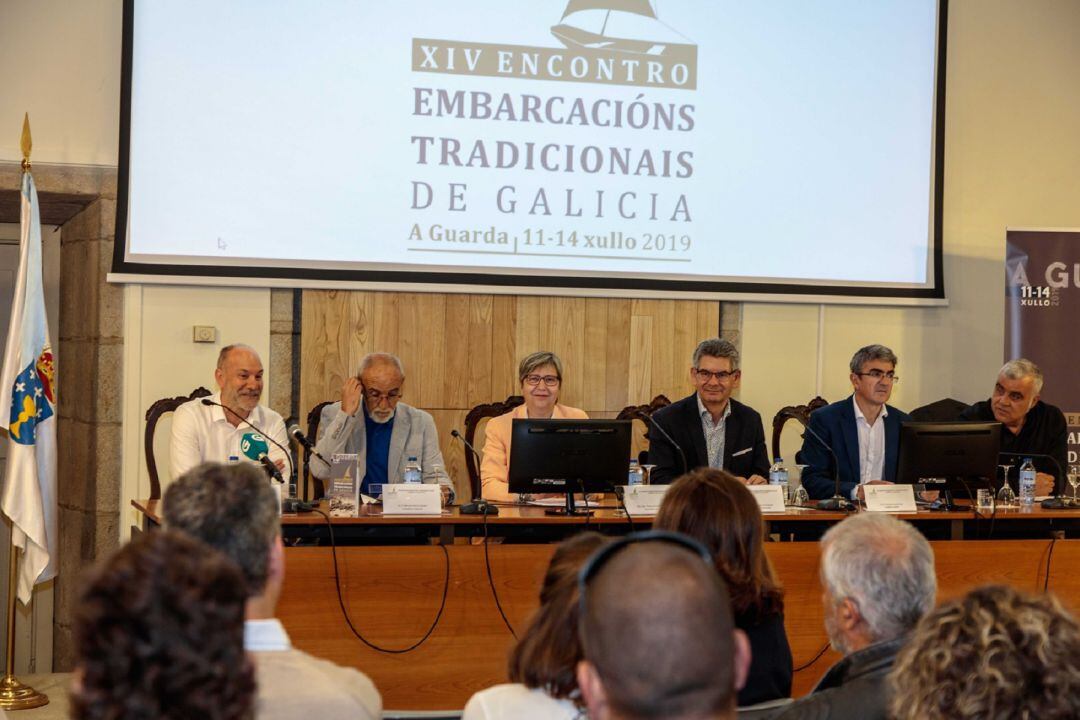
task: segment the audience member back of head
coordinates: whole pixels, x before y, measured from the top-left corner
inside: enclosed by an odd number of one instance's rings
[[[1062,720],[1080,718],[1080,625],[1051,594],[1034,595],[1004,586],[989,586],[970,591],[966,596],[946,603],[926,616],[919,624],[908,644],[901,650],[889,679],[893,692],[890,709],[894,720]]]
[[[181,532],[157,531],[139,536],[106,561],[91,578],[82,595],[75,619],[76,678],[72,693],[72,717],[81,720],[146,720],[202,718],[209,720],[237,720],[251,717],[255,693],[254,670],[242,643],[246,586],[239,570],[227,557]]]
[[[734,718],[737,690],[744,681],[749,661],[746,637],[734,627],[727,590],[712,566],[699,555],[673,542],[654,540],[620,546],[587,584],[580,629],[585,659],[578,666],[578,680],[592,720],[703,720]]]

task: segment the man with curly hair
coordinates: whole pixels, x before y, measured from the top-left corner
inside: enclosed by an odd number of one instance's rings
[[[265,476],[254,465],[205,463],[190,470],[170,485],[163,498],[165,527],[184,531],[219,550],[239,565],[245,578],[248,594],[244,627],[245,647],[254,655],[258,684],[257,718],[263,719],[316,717],[320,720],[376,720],[381,717],[382,700],[371,680],[355,669],[342,667],[295,649],[275,613],[284,580],[285,563],[276,498]]]
[[[891,711],[895,720],[1062,720],[1080,718],[1080,625],[1051,594],[1034,595],[1005,586],[988,586],[970,591],[966,596],[944,604],[921,621],[907,646],[900,653],[889,679],[893,691]]]

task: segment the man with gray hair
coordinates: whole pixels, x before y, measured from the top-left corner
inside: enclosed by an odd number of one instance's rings
[[[1063,471],[1067,464],[1067,424],[1063,412],[1058,408],[1042,401],[1043,373],[1033,361],[1021,358],[1007,362],[999,371],[990,400],[977,402],[961,414],[961,419],[966,420],[1002,423],[1001,452],[1013,454],[1031,453],[1037,470],[1036,495],[1061,494],[1064,489]],[[1014,455],[1006,455],[1012,464],[1018,467],[1022,460]]]
[[[933,552],[925,537],[911,525],[888,514],[860,513],[832,527],[821,540],[822,556],[820,572],[826,629],[831,645],[845,657],[828,670],[811,693],[775,716],[775,720],[874,720],[887,718],[889,687],[885,679],[901,647],[920,619],[934,607],[937,586]]]
[[[863,485],[888,484],[895,480],[898,462],[898,449],[901,423],[911,420],[909,415],[887,404],[898,378],[895,373],[898,360],[892,350],[880,344],[860,348],[851,359],[849,378],[853,388],[852,396],[814,411],[810,416],[809,429],[797,458],[806,467],[802,475],[802,483],[811,499],[831,499],[836,492],[835,477],[839,475],[839,493],[852,500],[863,498]],[[833,452],[839,467],[833,468]]]
[[[651,418],[670,438],[653,428],[649,430],[649,462],[654,465],[651,483],[668,484],[685,472],[704,467],[726,470],[746,484],[765,484],[770,465],[766,448],[763,424],[760,413],[730,397],[742,382],[738,351],[730,341],[712,337],[699,343],[693,354],[689,377],[696,390],[693,394],[655,412]]]
[[[412,457],[420,464],[424,483],[440,483],[444,505],[454,499],[454,486],[446,472],[433,417],[428,413],[401,402],[405,377],[403,365],[396,356],[386,353],[370,353],[361,360],[356,376],[348,378],[342,386],[341,400],[322,409],[316,451],[329,460],[333,454],[355,454],[359,456],[359,471],[362,479],[361,492],[367,495],[379,495],[384,484],[402,482],[406,465]],[[327,479],[330,474],[330,466],[312,454],[311,469],[316,478]]]
[[[163,500],[164,525],[169,529],[182,531],[222,552],[240,568],[246,585],[248,598],[245,606],[244,645],[255,661],[258,692],[256,710],[257,720],[314,717],[324,720],[342,719],[375,720],[381,717],[382,699],[370,679],[355,669],[342,667],[294,648],[282,624],[274,617],[284,581],[285,553],[280,532],[277,498],[264,475],[252,465],[207,463],[191,469],[168,487]]]

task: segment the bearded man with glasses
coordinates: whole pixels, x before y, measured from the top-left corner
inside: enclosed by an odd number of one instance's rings
[[[652,484],[668,484],[685,472],[704,467],[726,470],[745,484],[765,484],[770,464],[766,448],[764,430],[760,413],[730,397],[732,392],[740,386],[741,373],[738,366],[739,352],[731,342],[716,337],[700,342],[694,352],[689,377],[696,389],[693,394],[655,412],[652,417],[655,423],[670,436],[670,440],[655,429],[650,429],[649,462],[655,466],[652,473]],[[685,469],[679,447],[685,456]],[[680,447],[672,446],[671,439]]]
[[[322,411],[316,450],[324,459],[340,453],[357,454],[362,478],[361,492],[368,495],[378,494],[383,484],[402,482],[406,463],[414,456],[420,464],[424,483],[440,483],[444,505],[454,500],[454,486],[445,470],[445,464],[439,447],[438,434],[433,418],[429,413],[402,402],[405,373],[400,359],[388,353],[370,353],[362,359],[356,376],[348,378],[343,385],[340,401],[327,406]],[[329,478],[330,467],[314,454],[310,457],[312,474],[321,479]]]
[[[802,448],[797,457],[800,463],[807,465],[802,474],[802,483],[811,499],[826,499],[834,496],[835,485],[830,448],[836,454],[841,495],[852,500],[863,500],[863,487],[868,484],[891,484],[896,478],[900,429],[902,423],[910,421],[910,416],[887,403],[899,378],[895,372],[898,360],[892,349],[876,343],[859,349],[850,361],[850,377],[854,393],[848,398],[816,410],[810,415],[809,431],[805,434]]]

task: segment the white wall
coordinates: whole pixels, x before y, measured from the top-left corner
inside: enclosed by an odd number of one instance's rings
[[[122,0],[0,0],[0,123],[0,161],[20,161],[19,143],[24,113],[29,112],[33,139],[33,159],[37,162],[116,165],[118,148],[122,18]]]
[[[123,431],[124,455],[121,501],[122,533],[126,536],[132,524],[138,524],[138,519],[129,504],[130,499],[149,497],[149,480],[145,467],[143,448],[144,417],[147,408],[158,398],[186,395],[200,385],[217,392],[213,374],[218,353],[223,346],[238,342],[249,344],[258,351],[266,368],[264,398],[268,397],[273,380],[268,363],[270,347],[270,291],[266,289],[227,288],[213,289],[174,286],[132,285],[125,289],[125,339],[123,381],[124,392]],[[169,481],[168,442],[169,422],[162,422],[158,429],[155,455],[163,489]],[[193,343],[194,325],[209,325],[217,328],[216,343]]]

